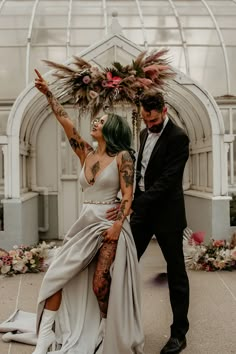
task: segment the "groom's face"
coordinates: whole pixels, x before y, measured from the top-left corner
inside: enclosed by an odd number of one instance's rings
[[[153,133],[158,133],[162,130],[165,118],[166,118],[167,109],[165,106],[161,112],[160,112],[154,109],[150,111],[146,111],[142,106],[141,108],[141,115],[144,122],[149,131]]]

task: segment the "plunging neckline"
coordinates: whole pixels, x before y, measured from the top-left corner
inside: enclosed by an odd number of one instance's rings
[[[83,170],[84,178],[86,182],[90,187],[94,186],[97,180],[110,165],[115,161],[116,161],[116,155],[115,158],[104,168],[102,170],[97,176],[94,180],[94,183],[93,184],[89,183],[88,179],[87,178],[85,172],[85,170],[86,160],[83,166]]]

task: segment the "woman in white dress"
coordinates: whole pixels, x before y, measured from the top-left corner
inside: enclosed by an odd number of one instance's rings
[[[57,343],[56,350],[49,353],[74,354],[143,354],[143,347],[144,339],[142,330],[140,308],[140,285],[138,264],[135,247],[127,218],[129,214],[132,200],[134,171],[133,152],[131,148],[131,131],[125,119],[113,114],[109,114],[93,121],[91,135],[98,143],[95,151],[79,134],[63,108],[50,91],[46,82],[36,69],[37,76],[35,83],[36,88],[45,95],[58,121],[63,127],[72,148],[79,158],[82,166],[80,181],[84,194],[85,199],[79,219],[74,224],[66,235],[64,242],[46,273],[39,293],[37,315],[37,330],[38,336],[36,348],[33,354],[46,354],[53,343]],[[108,207],[120,208],[116,221],[107,221],[106,212]],[[121,190],[122,198],[120,204],[116,203],[117,194]]]

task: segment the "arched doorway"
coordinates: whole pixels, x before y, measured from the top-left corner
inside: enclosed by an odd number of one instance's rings
[[[17,210],[20,220],[13,223],[14,244],[17,238],[35,241],[39,235],[48,238],[63,237],[67,229],[78,216],[82,199],[78,179],[80,168],[66,141],[61,129],[51,117],[51,112],[44,97],[38,93],[32,83],[17,99],[10,114],[7,131],[8,137],[8,145],[6,157],[6,167],[8,171],[4,205],[6,216],[6,233],[11,210]],[[229,219],[225,212],[229,204],[227,193],[227,145],[224,140],[224,127],[221,115],[213,99],[210,95],[182,73],[179,73],[171,85],[166,99],[169,107],[169,115],[174,121],[185,129],[190,138],[191,144],[190,158],[186,168],[184,182],[189,227],[193,229],[204,229],[209,236],[219,237],[228,233],[229,227]],[[107,66],[114,61],[129,62],[141,52],[140,48],[119,35],[113,35],[108,37],[102,42],[92,46],[79,55],[97,65]],[[88,140],[89,120],[84,118],[79,119],[76,111],[67,101],[65,106],[69,113],[80,127],[82,133]],[[26,210],[30,211],[32,226],[22,222],[21,216],[25,218]],[[50,73],[46,76],[51,80]]]

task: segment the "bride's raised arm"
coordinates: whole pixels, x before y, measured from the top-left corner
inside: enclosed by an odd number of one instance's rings
[[[73,122],[70,118],[67,113],[63,107],[54,96],[50,90],[47,83],[43,78],[39,72],[39,71],[35,69],[37,76],[35,80],[35,86],[39,91],[45,95],[48,101],[49,105],[50,105],[55,116],[58,121],[62,126],[66,134],[68,139],[71,146],[74,151],[78,156],[82,166],[85,160],[85,159],[89,152],[93,149],[89,143],[84,140],[76,129]]]

